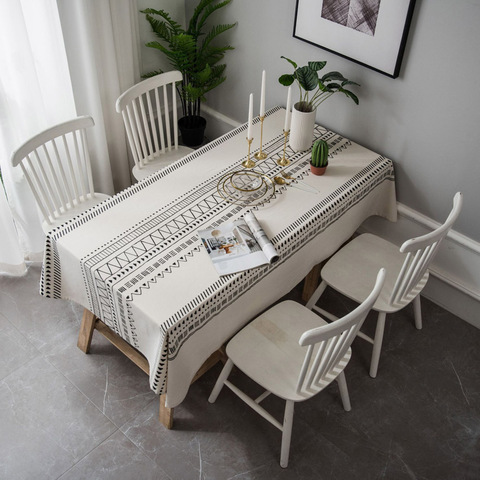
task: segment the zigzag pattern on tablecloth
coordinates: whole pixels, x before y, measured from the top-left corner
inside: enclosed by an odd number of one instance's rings
[[[40,294],[48,298],[62,298],[61,275],[61,266],[58,257],[58,252],[56,248],[56,241],[75,229],[107,210],[120,203],[127,198],[148,187],[153,183],[166,176],[227,141],[239,133],[247,130],[247,124],[243,124],[213,141],[207,144],[166,167],[157,171],[142,181],[131,186],[121,192],[97,205],[85,211],[50,231],[47,236],[45,247],[44,259],[40,283]],[[266,118],[274,114],[282,108],[277,106],[266,112]],[[260,120],[257,117],[252,120],[254,125],[258,124]]]
[[[132,302],[145,291],[177,271],[203,248],[197,235],[198,228],[206,228],[237,219],[249,209],[237,205],[226,203],[216,190],[218,180],[227,173],[238,169],[245,156],[229,164],[213,178],[209,179],[163,207],[82,259],[81,265],[91,310],[111,328],[133,346],[141,350],[132,313]],[[378,155],[365,169],[317,204],[271,240],[281,257],[277,263],[227,276],[221,277],[162,324],[163,340],[151,372],[150,385],[156,393],[164,392],[166,384],[166,362],[175,358],[185,341],[212,318],[234,302],[239,295],[252,288],[272,269],[276,268],[316,235],[324,230],[384,181],[394,180],[391,163]],[[49,291],[48,295],[60,297],[61,279],[55,240],[97,214],[95,210],[62,227],[52,234],[48,248],[49,264],[43,284]],[[280,134],[262,147],[268,158],[257,163],[255,170],[271,176],[278,175],[282,168],[276,162],[283,155],[284,135]],[[157,181],[179,166],[177,162],[151,176],[101,205],[100,212]],[[288,169],[289,173],[300,179],[309,175],[310,152],[293,152],[287,145],[286,154],[292,162]],[[321,127],[315,127],[315,138],[324,138],[329,143],[331,161],[340,152],[352,145],[350,141]],[[183,164],[245,130],[245,125],[199,150],[178,162]],[[282,186],[275,195],[282,195],[287,189]]]
[[[240,295],[251,289],[270,271],[277,268],[317,235],[322,232],[384,181],[394,181],[393,166],[380,155],[376,160],[354,177],[303,215],[298,220],[271,239],[280,258],[276,263],[219,278],[216,282],[190,302],[180,311],[165,322],[166,331],[163,348],[161,349],[154,378],[150,379],[152,389],[157,393],[165,393],[167,375],[166,362],[175,359],[185,341],[212,318],[230,305]],[[345,196],[348,196],[348,202],[344,203]]]
[[[133,296],[141,294],[141,289],[156,270],[160,269],[161,274],[171,272],[171,266],[178,267],[174,260],[183,253],[191,253],[198,244],[196,232],[199,228],[222,223],[239,217],[243,208],[237,205],[229,204],[218,194],[216,187],[219,179],[227,173],[237,170],[244,157],[238,160],[231,163],[214,176],[165,206],[111,241],[82,259],[82,272],[86,283],[91,311],[104,321],[113,330],[134,346],[138,347],[137,339],[133,322],[128,314],[128,302],[132,300]],[[266,174],[277,175],[282,168],[276,162],[283,149],[283,135],[281,134],[265,145],[265,150],[271,153],[270,157],[256,166],[256,170]],[[325,135],[331,139],[332,149],[337,148],[335,144],[349,144],[349,141],[324,129],[315,131],[316,136]],[[300,152],[296,153],[292,152],[292,158],[301,159],[307,157],[309,152]],[[224,142],[230,138],[229,134],[224,137]],[[223,216],[215,218],[221,211]]]
[[[142,290],[170,275],[192,256],[201,251],[197,233],[198,229],[208,224],[213,225],[236,219],[245,209],[236,205],[226,204],[216,191],[217,178],[213,178],[153,215],[100,251],[93,254],[83,261],[85,276],[88,280],[93,310],[114,330],[135,347],[139,347],[134,324],[130,310],[135,297],[142,294]],[[378,176],[377,167],[385,161],[382,156],[368,166],[372,173],[361,172],[343,187],[322,202],[287,229],[271,240],[281,257],[280,263],[274,267],[267,266],[226,277],[221,277],[204,292],[166,321],[163,325],[164,343],[159,352],[158,362],[151,383],[152,389],[158,393],[165,389],[166,375],[165,361],[175,358],[182,344],[196,331],[235,300],[240,294],[253,287],[272,268],[276,268],[308,240],[331,224],[373,188],[365,178],[375,178],[378,183],[392,176],[392,172],[385,172],[385,176]],[[282,168],[275,164],[283,149],[282,137],[278,137],[264,148],[270,150],[266,161],[258,163],[255,169],[266,174],[276,173]],[[308,175],[309,152],[289,152],[290,158],[300,177]],[[331,157],[352,143],[338,135],[330,135]],[[330,132],[317,128],[316,136],[328,136]],[[344,194],[352,196],[347,205],[342,204]],[[227,171],[238,169],[236,161]],[[223,170],[217,177],[225,175]]]

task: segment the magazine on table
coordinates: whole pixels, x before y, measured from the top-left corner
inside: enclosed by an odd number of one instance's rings
[[[279,258],[277,252],[252,212],[248,212],[240,219],[234,222],[221,224],[210,229],[201,230],[198,232],[204,246],[215,268],[220,275],[227,275],[274,262]]]

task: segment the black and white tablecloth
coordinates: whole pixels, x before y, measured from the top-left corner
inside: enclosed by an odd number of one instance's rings
[[[254,316],[294,287],[313,266],[330,255],[371,215],[380,215],[396,221],[396,204],[393,166],[391,161],[322,127],[315,127],[315,137],[326,139],[330,146],[330,159],[326,175],[316,178],[309,173],[310,152],[285,151],[292,163],[284,170],[319,190],[318,194],[288,186],[277,187],[275,195],[255,210],[255,214],[280,256],[278,263],[219,278],[196,232],[238,218],[250,208],[226,202],[218,193],[217,183],[225,174],[240,169],[247,152],[246,125],[243,125],[50,232],[47,236],[40,292],[46,297],[71,299],[87,308],[147,358],[150,366],[150,386],[157,393],[167,392],[167,406],[173,407],[181,403],[187,392],[191,379],[203,361]],[[273,177],[283,169],[276,163],[283,153],[283,126],[285,109],[275,108],[267,113],[264,125],[263,150],[269,157],[257,163],[255,170]],[[252,154],[259,149],[259,118],[254,120]]]

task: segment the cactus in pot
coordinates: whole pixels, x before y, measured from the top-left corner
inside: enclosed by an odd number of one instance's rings
[[[328,164],[328,156],[329,148],[327,142],[324,140],[320,139],[314,142],[312,149],[312,157],[310,162],[311,168],[312,173],[316,175],[324,175],[325,171]]]

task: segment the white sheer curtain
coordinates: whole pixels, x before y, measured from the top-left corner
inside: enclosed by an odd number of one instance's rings
[[[79,115],[87,114],[93,116],[96,125],[89,133],[89,138],[96,191],[112,194],[130,185],[130,169],[123,123],[120,115],[115,112],[115,102],[120,93],[139,80],[139,48],[136,0],[0,0],[0,166],[9,204],[0,185],[0,224],[2,231],[0,238],[0,273],[20,274],[25,268],[24,260],[41,260],[44,238],[37,209],[30,191],[20,172],[10,167],[9,160],[12,151],[33,135],[54,124]]]
[[[7,233],[0,236],[0,271],[12,274],[22,273],[25,269],[24,259],[41,260],[44,238],[36,205],[28,186],[19,169],[11,169],[9,161],[12,151],[33,135],[54,124],[75,116],[75,109],[56,4],[54,0],[0,0],[0,166],[9,203],[7,204],[4,189],[0,188],[0,207],[1,223]]]

